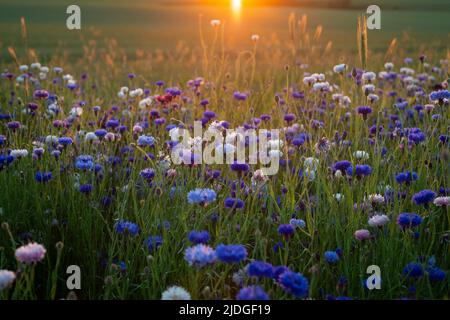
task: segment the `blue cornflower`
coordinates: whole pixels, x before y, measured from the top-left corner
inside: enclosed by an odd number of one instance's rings
[[[244,207],[244,201],[241,201],[243,200],[236,198],[232,198],[230,197],[225,199],[224,204],[225,207],[228,208],[240,209]]]
[[[301,274],[290,271],[286,271],[279,276],[278,282],[284,290],[288,293],[293,295],[298,298],[303,298],[307,296],[309,289],[309,283],[306,277]]]
[[[306,225],[305,221],[301,219],[297,219],[293,218],[294,219],[291,219],[289,223],[293,226],[296,227],[300,228],[304,228]]]
[[[202,230],[204,231],[197,231],[193,230],[188,234],[188,238],[191,243],[196,244],[206,244],[210,240],[210,236],[208,231]]]
[[[420,128],[406,128],[405,131],[406,136],[407,136],[409,141],[415,143],[413,144],[418,144],[421,142],[425,141],[426,137],[424,133],[422,132]]]
[[[215,201],[216,199],[216,193],[214,190],[210,189],[203,189],[197,188],[197,189],[190,191],[187,196],[189,204],[200,204],[205,205]]]
[[[269,300],[269,296],[267,294],[260,286],[255,285],[253,286],[245,287],[241,289],[238,293],[236,297],[237,300]]]
[[[155,171],[154,170],[150,168],[147,168],[140,171],[140,176],[145,179],[147,180],[151,180],[153,179],[155,175]]]
[[[360,177],[362,176],[366,176],[371,174],[372,170],[371,166],[367,165],[356,165],[354,171],[353,168],[351,166],[346,169],[346,174],[350,176],[353,176],[353,173],[355,173],[355,175]]]
[[[337,263],[340,259],[338,254],[334,251],[326,251],[324,254],[325,260],[329,263],[333,263],[331,264]]]
[[[163,240],[161,236],[149,236],[145,241],[144,243],[146,246],[149,252],[152,252],[157,249],[163,244]]]
[[[450,92],[447,90],[438,90],[440,91],[435,91],[430,94],[429,97],[431,101],[441,101],[445,99],[450,99]]]
[[[99,129],[94,132],[94,133],[97,137],[102,138],[108,133],[107,130],[103,129]]]
[[[0,146],[2,146],[7,140],[7,139],[4,135],[0,135]]]
[[[93,187],[91,184],[84,184],[79,186],[79,190],[81,193],[88,194],[92,191]]]
[[[124,220],[121,220],[117,222],[115,226],[115,231],[119,234],[130,234],[128,235],[134,236],[138,234],[140,230],[139,226],[136,224],[132,222]]]
[[[120,121],[116,119],[111,119],[107,121],[105,125],[108,128],[116,128],[120,125]]]
[[[247,255],[247,251],[245,247],[244,246],[239,244],[237,245],[227,245],[221,244],[217,246],[216,250],[216,254],[219,260],[226,263],[238,263],[246,259]]]
[[[414,262],[410,262],[412,263],[408,263],[403,270],[403,275],[404,275],[409,278],[417,279],[423,276],[424,272],[422,265]]]
[[[61,137],[58,139],[58,143],[64,146],[71,145],[73,143],[73,139],[69,137]]]
[[[430,190],[423,190],[413,195],[412,199],[414,203],[418,205],[425,204],[425,205],[431,202],[435,199],[436,195],[436,193]]]
[[[50,172],[44,172],[38,171],[35,176],[35,180],[38,182],[47,182],[51,180],[52,178],[52,173]]]
[[[273,278],[274,271],[273,266],[269,263],[268,263],[261,261],[254,261],[249,264],[247,268],[247,272],[250,277],[254,277],[263,278],[261,277]]]
[[[335,171],[336,170],[339,170],[344,173],[347,169],[348,168],[352,166],[351,162],[346,160],[342,160],[335,163],[333,167]]]
[[[138,141],[137,142],[138,146],[144,147],[146,146],[153,147],[155,142],[155,138],[151,136],[150,136],[143,135],[138,137]]]
[[[295,230],[293,225],[289,224],[281,224],[278,228],[278,233],[287,239],[288,239],[294,234]]]
[[[209,264],[213,264],[216,260],[216,254],[215,250],[208,246],[201,244],[195,245],[197,246],[190,247],[185,250],[185,260],[190,264],[188,265],[197,267],[201,268]]]
[[[415,213],[400,213],[398,217],[397,218],[397,223],[400,227],[404,228],[408,228],[415,227],[421,224],[423,220],[422,217]]]
[[[428,274],[429,280],[435,282],[444,280],[446,276],[446,272],[439,268],[435,266],[431,267],[428,267],[426,270]]]
[[[75,163],[75,167],[80,170],[91,170],[94,166],[94,164],[93,157],[89,155],[81,155],[77,157]]]
[[[288,271],[292,271],[287,267],[285,266],[277,266],[273,268],[274,272],[273,273],[273,279],[278,282],[279,276]]]
[[[418,179],[418,176],[416,172],[407,171],[405,172],[404,172],[397,174],[395,178],[397,182],[397,183],[401,184],[404,183],[409,184],[409,183]]]

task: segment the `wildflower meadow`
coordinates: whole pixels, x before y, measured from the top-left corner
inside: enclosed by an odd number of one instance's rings
[[[15,42],[0,42],[0,300],[114,299],[191,300],[284,300],[449,299],[450,241],[450,111],[448,34],[421,40],[412,37],[381,40],[372,48],[374,31],[367,29],[365,10],[350,12],[352,31],[328,39],[325,27],[308,22],[308,15],[296,12],[284,16],[283,39],[261,32],[256,25],[248,38],[230,43],[233,21],[220,16],[196,15],[196,22],[178,27],[192,29],[193,42],[169,45],[169,49],[131,49],[115,38],[97,35],[87,29],[66,31],[77,32],[82,44],[73,52],[69,44],[39,48],[29,44],[51,36],[37,33],[32,40],[33,22],[24,18],[14,22]],[[67,17],[64,7],[61,21]]]

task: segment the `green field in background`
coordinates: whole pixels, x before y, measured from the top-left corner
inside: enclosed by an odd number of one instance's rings
[[[307,14],[310,28],[314,28],[318,25],[323,25],[324,29],[322,41],[332,40],[334,47],[342,50],[355,48],[356,19],[361,10],[339,10],[293,7],[268,7],[244,8],[239,22],[235,21],[230,12],[224,7],[174,6],[162,5],[155,2],[141,0],[128,3],[116,0],[108,1],[79,1],[82,11],[82,31],[70,31],[66,29],[66,7],[71,1],[56,1],[52,0],[38,1],[15,1],[11,4],[3,0],[0,3],[0,41],[3,58],[7,56],[6,47],[11,45],[17,48],[24,47],[20,35],[20,17],[24,16],[27,22],[29,47],[36,48],[40,54],[53,54],[57,48],[67,49],[71,55],[79,55],[82,51],[81,37],[90,38],[93,30],[98,31],[97,36],[101,48],[103,36],[116,38],[120,46],[131,54],[138,49],[150,50],[161,49],[173,49],[180,40],[190,44],[198,45],[198,14],[203,13],[205,26],[211,18],[226,19],[228,28],[226,37],[230,46],[244,49],[251,45],[249,39],[252,34],[257,33],[264,39],[272,38],[275,34],[282,42],[288,39],[288,16],[292,11],[298,15]],[[411,48],[426,44],[445,48],[449,42],[450,20],[450,10],[416,10],[418,5],[424,2],[412,1],[408,7],[405,1],[400,0],[389,3],[398,3],[402,10],[382,10],[382,31],[369,31],[369,45],[372,50],[384,50],[393,37],[402,38],[405,32],[413,37]],[[430,2],[430,6],[440,4],[440,0]],[[382,7],[383,1],[378,1]]]

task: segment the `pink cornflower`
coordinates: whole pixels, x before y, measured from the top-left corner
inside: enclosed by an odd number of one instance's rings
[[[368,230],[364,229],[360,229],[360,230],[355,231],[354,235],[356,239],[362,241],[368,239],[370,236],[370,232]]]
[[[46,249],[41,245],[34,242],[29,243],[29,244],[19,247],[15,252],[16,259],[20,262],[27,264],[30,264],[35,263],[41,261],[44,257],[46,253]]]

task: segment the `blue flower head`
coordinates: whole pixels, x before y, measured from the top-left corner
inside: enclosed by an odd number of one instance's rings
[[[431,202],[435,199],[436,195],[436,193],[430,190],[423,190],[413,195],[412,199],[415,204],[419,205],[423,204],[425,205]]]
[[[226,263],[238,263],[246,259],[247,255],[247,251],[245,247],[244,246],[239,244],[237,245],[228,245],[220,244],[216,249],[216,254],[219,260]]]
[[[187,197],[190,204],[201,204],[205,205],[215,201],[216,199],[216,193],[214,190],[210,189],[202,189],[198,188],[189,192]]]
[[[269,300],[269,296],[267,294],[260,286],[256,285],[252,286],[251,286],[243,288],[239,291],[236,297],[237,300]]]
[[[325,260],[329,263],[333,264],[338,262],[340,259],[338,254],[334,251],[326,251],[324,254]]]
[[[309,287],[309,283],[307,279],[301,274],[290,271],[287,271],[279,276],[278,281],[282,288],[288,293],[293,295],[298,298],[303,298],[308,295]]]
[[[152,252],[159,248],[163,243],[163,240],[161,236],[150,236],[145,240],[145,244],[149,252]]]
[[[139,233],[140,229],[138,225],[132,222],[124,220],[121,220],[116,223],[115,230],[118,234],[127,234],[133,236],[137,235]]]
[[[188,238],[191,243],[196,244],[206,244],[210,240],[210,236],[208,231],[197,231],[193,230],[188,234]]]
[[[423,219],[422,218],[422,217],[415,213],[401,213],[397,218],[397,223],[400,227],[404,228],[408,228],[415,227],[421,224]]]
[[[273,278],[274,270],[273,271],[273,266],[269,263],[268,263],[261,261],[254,261],[249,264],[247,268],[247,272],[250,277],[255,277],[262,278],[264,277],[269,278]]]
[[[408,278],[418,279],[418,278],[422,277],[424,273],[422,265],[414,262],[410,262],[412,263],[408,263],[403,270],[403,275],[404,275]]]

